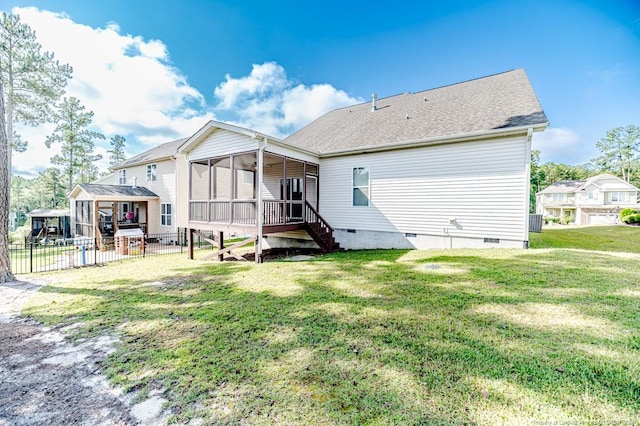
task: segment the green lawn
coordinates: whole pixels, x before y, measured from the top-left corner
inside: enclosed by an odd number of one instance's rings
[[[572,248],[590,250],[625,252],[640,253],[640,227],[622,226],[610,226],[576,227],[558,225],[553,227],[544,227],[542,233],[530,233],[530,242],[531,248]]]
[[[51,274],[59,280],[42,290],[24,311],[49,325],[80,324],[73,332],[78,338],[105,333],[119,333],[122,347],[105,362],[109,377],[128,390],[164,389],[176,423],[198,418],[209,424],[544,424],[633,424],[640,416],[640,255],[551,249],[533,250],[489,250],[337,252],[308,262],[224,263],[189,261],[180,256],[166,256]]]

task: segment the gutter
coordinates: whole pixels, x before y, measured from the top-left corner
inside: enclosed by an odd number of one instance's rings
[[[485,131],[481,131],[445,136],[439,136],[407,141],[398,144],[379,146],[373,145],[369,146],[349,148],[345,149],[321,153],[319,157],[334,157],[353,154],[357,154],[379,152],[400,149],[412,148],[424,146],[463,142],[480,139],[488,139],[503,136],[513,135],[521,133],[526,133],[529,141],[534,132],[543,130],[550,125],[548,121],[539,125],[533,126],[530,125]]]

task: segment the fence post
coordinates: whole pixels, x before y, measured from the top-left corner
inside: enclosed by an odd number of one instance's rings
[[[33,242],[30,242],[29,246],[30,248],[30,273],[33,273]]]
[[[97,265],[97,253],[98,249],[97,244],[97,238],[94,237],[94,266]]]

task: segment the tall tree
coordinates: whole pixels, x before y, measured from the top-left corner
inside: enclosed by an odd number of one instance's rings
[[[8,160],[11,171],[11,150],[24,151],[27,145],[14,130],[14,123],[21,123],[29,125],[36,125],[49,121],[56,101],[63,95],[67,81],[71,77],[72,69],[69,65],[59,63],[51,52],[43,52],[41,46],[37,41],[35,32],[26,24],[20,21],[19,16],[3,12],[0,21],[0,69],[2,70],[3,94],[6,108],[3,127],[6,133],[9,146]]]
[[[11,272],[11,268],[9,252],[9,210],[10,178],[9,145],[5,129],[4,99],[0,95],[0,283],[3,283],[16,280]],[[0,91],[2,91],[2,72],[0,69]]]
[[[103,135],[98,132],[89,130],[94,115],[92,111],[85,112],[85,108],[76,97],[64,98],[58,110],[54,112],[54,121],[56,125],[53,134],[47,137],[45,143],[48,148],[55,143],[61,143],[61,153],[51,157],[51,163],[62,167],[68,181],[68,191],[72,190],[74,182],[79,177],[82,170],[89,170],[92,163],[102,158],[101,154],[93,154],[94,144],[94,139],[104,139]]]
[[[67,199],[65,189],[64,177],[58,169],[53,167],[50,167],[39,173],[39,176],[32,180],[30,197],[32,204],[39,207],[46,208],[61,208],[67,206]]]
[[[542,189],[541,185],[544,181],[545,176],[544,172],[540,167],[540,150],[532,150],[531,154],[530,177],[530,213],[534,213],[536,205],[536,199],[535,195]]]
[[[18,213],[20,215],[25,214],[30,211],[29,204],[29,189],[31,181],[21,176],[14,176],[11,180],[10,207],[10,211]]]
[[[541,190],[554,183],[561,180],[578,180],[587,178],[589,174],[588,170],[581,166],[575,166],[558,163],[551,162],[540,165],[538,172],[540,180],[539,185],[539,189]]]
[[[612,172],[627,182],[631,181],[633,176],[639,174],[640,170],[640,128],[634,125],[628,125],[624,127],[619,127],[609,130],[604,138],[600,139],[596,145],[602,155],[591,161],[599,166],[602,170]]]
[[[121,163],[125,160],[125,155],[124,148],[126,140],[125,138],[119,135],[115,135],[110,139],[111,149],[107,151],[110,155],[109,160],[109,167],[114,167]]]
[[[72,70],[70,66],[60,64],[51,52],[42,52],[41,46],[36,39],[35,32],[27,25],[21,22],[17,15],[2,13],[0,24],[0,143],[0,200],[0,283],[15,279],[11,273],[8,246],[8,220],[10,201],[12,149],[25,151],[26,143],[15,132],[13,126],[15,122],[34,125],[47,121],[50,115],[51,108],[62,95],[67,81],[70,77]]]

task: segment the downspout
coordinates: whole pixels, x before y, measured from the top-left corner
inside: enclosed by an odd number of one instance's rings
[[[263,184],[263,171],[264,151],[267,146],[267,138],[266,135],[258,145],[259,147],[258,151],[257,164],[256,164],[258,173],[257,186],[257,198],[257,242],[256,240],[258,255],[258,262],[262,264],[263,226],[264,221],[263,208],[262,186]]]
[[[532,139],[534,131],[532,127],[529,127],[527,131],[527,136],[525,150],[525,205],[524,235],[523,248],[529,248],[529,234],[530,216],[529,212],[530,208],[530,195],[531,187],[530,189],[531,173],[531,151]]]

